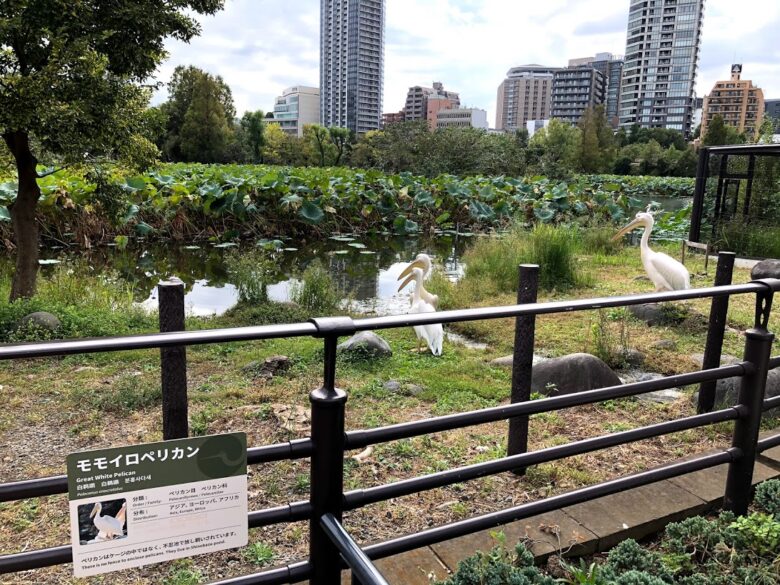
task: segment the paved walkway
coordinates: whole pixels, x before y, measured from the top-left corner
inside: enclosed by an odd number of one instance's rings
[[[459,561],[472,555],[479,550],[489,550],[497,544],[490,532],[503,531],[508,544],[512,545],[525,537],[533,542],[530,549],[541,563],[549,556],[562,550],[570,556],[586,555],[607,550],[625,538],[639,539],[661,531],[666,524],[710,510],[722,504],[728,465],[722,465],[663,481],[511,523],[495,529],[481,532],[378,561],[377,566],[391,585],[430,585],[432,575],[441,580],[456,570]],[[780,477],[780,446],[766,452],[757,459],[753,480],[754,485],[762,481]],[[349,585],[349,574],[345,572],[342,584]],[[779,429],[762,435],[771,436],[779,433]]]

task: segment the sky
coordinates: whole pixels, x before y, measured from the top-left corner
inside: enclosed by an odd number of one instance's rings
[[[531,63],[564,67],[570,59],[606,52],[624,54],[629,0],[387,0],[386,15],[384,112],[397,112],[403,107],[408,87],[442,81],[447,89],[459,92],[463,106],[487,109],[491,126],[495,125],[496,91],[510,67]],[[176,41],[168,42],[169,59],[159,68],[156,80],[167,83],[176,65],[193,65],[222,76],[231,88],[238,113],[248,110],[272,110],[275,97],[288,87],[296,85],[319,86],[319,0],[227,0],[225,9],[213,17],[199,17],[203,33],[188,44]],[[780,98],[780,0],[706,0],[697,95],[707,94],[717,80],[728,79],[731,63],[743,63],[743,77],[762,87],[766,99]],[[165,101],[165,88],[157,92],[154,103]]]

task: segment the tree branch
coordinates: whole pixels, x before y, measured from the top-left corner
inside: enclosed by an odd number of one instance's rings
[[[40,173],[36,173],[38,179],[44,178],[46,177],[54,174],[69,167],[71,165],[64,165],[64,166],[48,171],[42,174]]]

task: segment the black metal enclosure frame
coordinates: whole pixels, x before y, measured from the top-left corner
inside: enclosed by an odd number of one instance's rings
[[[780,444],[780,435],[759,441],[759,429],[763,411],[780,406],[780,397],[764,400],[768,371],[780,366],[780,357],[770,358],[774,337],[767,329],[774,291],[780,290],[780,280],[770,279],[743,284],[661,293],[542,303],[527,302],[508,306],[354,320],[348,317],[318,318],[307,323],[188,332],[178,331],[124,337],[22,344],[0,347],[0,361],[160,347],[165,390],[176,392],[166,369],[186,368],[185,347],[193,345],[307,336],[322,338],[324,349],[323,385],[311,393],[311,437],[247,450],[250,465],[310,457],[310,494],[307,500],[249,513],[249,527],[301,521],[309,521],[310,550],[308,560],[260,573],[219,581],[219,585],[281,584],[308,581],[314,585],[338,585],[343,568],[352,569],[353,583],[380,585],[387,583],[372,561],[595,498],[725,463],[729,464],[724,506],[738,514],[747,513],[755,458],[761,452]],[[642,304],[709,298],[715,303],[735,295],[756,295],[755,327],[747,331],[742,362],[664,378],[530,401],[526,389],[529,356],[533,351],[533,325],[535,316]],[[438,323],[447,323],[514,317],[517,321],[512,404],[365,430],[345,430],[346,391],[336,388],[337,339],[357,332]],[[343,525],[342,513],[378,502],[503,472],[520,472],[528,466],[726,421],[734,421],[732,446],[728,449],[506,509],[363,547],[357,545]],[[692,384],[699,384],[737,376],[742,378],[737,405],[696,415],[527,453],[527,422],[530,415]],[[507,457],[378,486],[343,492],[344,454],[371,445],[492,422],[509,419],[511,432],[524,431],[523,440],[511,439]],[[70,545],[0,556],[0,573],[20,572],[72,561]],[[67,493],[67,479],[59,476],[0,484],[0,502]],[[165,436],[187,433],[186,409],[172,409],[164,418]],[[523,266],[519,273],[532,283],[538,267]],[[521,285],[519,299],[536,297]],[[182,398],[181,393],[163,404],[164,409]],[[710,324],[723,328],[724,319]]]
[[[773,158],[780,157],[780,144],[767,144],[763,145],[746,145],[703,147],[699,150],[699,155],[690,228],[688,240],[692,242],[716,244],[713,240],[717,235],[721,223],[739,216],[745,224],[749,223],[753,215],[752,209],[756,207],[754,199],[754,185],[757,162],[763,158]],[[711,217],[706,217],[708,212],[705,204],[708,194],[708,182],[712,179],[717,179],[711,213]],[[733,168],[730,163],[745,158],[745,168]],[[710,229],[703,233],[704,222],[707,218],[711,223]],[[713,174],[712,163],[717,163],[717,170]],[[742,195],[742,181],[746,181]]]

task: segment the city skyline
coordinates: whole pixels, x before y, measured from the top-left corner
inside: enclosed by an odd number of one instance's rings
[[[394,0],[388,2],[385,59],[384,112],[398,111],[403,107],[409,87],[439,81],[460,94],[463,106],[485,108],[491,121],[496,119],[496,88],[510,68],[529,63],[563,67],[570,59],[591,56],[599,52],[624,53],[629,0],[551,0],[541,5],[516,6],[499,0]],[[169,42],[170,59],[161,67],[157,79],[166,83],[176,65],[192,64],[222,76],[232,88],[237,110],[272,109],[275,97],[286,87],[294,85],[319,85],[320,0],[298,0],[294,13],[279,0],[228,0],[225,11],[202,21],[204,32],[189,45],[177,42]],[[780,97],[780,49],[771,37],[780,24],[780,4],[766,0],[744,0],[737,5],[729,0],[706,0],[700,69],[697,81],[697,95],[702,98],[732,63],[742,63],[769,99]],[[155,95],[155,104],[166,98],[164,90]],[[517,23],[535,23],[530,28]]]

